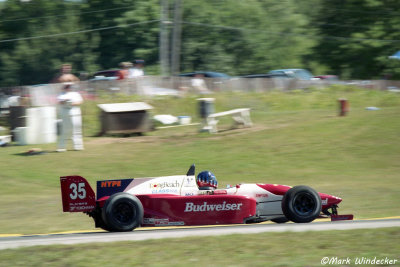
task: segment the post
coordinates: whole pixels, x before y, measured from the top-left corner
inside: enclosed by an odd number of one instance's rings
[[[161,11],[160,32],[159,51],[160,67],[161,75],[164,76],[169,76],[169,32],[168,25],[170,22],[168,21],[169,5],[169,0],[161,0]]]
[[[180,63],[181,45],[182,17],[182,1],[180,0],[175,0],[174,11],[174,24],[172,40],[172,55],[171,60],[172,58],[171,71],[172,75],[177,75],[180,71]]]
[[[346,115],[349,111],[349,104],[347,99],[343,98],[339,99],[338,98],[339,106],[339,115],[342,116],[346,116]]]
[[[217,121],[213,118],[209,118],[207,117],[213,113],[214,113],[214,103],[215,99],[213,98],[199,98],[197,99],[199,106],[199,114],[202,119],[202,125],[200,131],[215,132],[216,132],[216,126],[215,124],[219,121]]]

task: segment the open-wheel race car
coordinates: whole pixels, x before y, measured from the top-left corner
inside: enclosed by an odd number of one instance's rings
[[[115,232],[130,231],[140,226],[164,226],[205,225],[255,223],[270,220],[277,223],[283,223],[290,221],[297,223],[308,223],[320,217],[329,217],[333,220],[352,220],[354,215],[338,215],[337,206],[343,199],[327,194],[317,192],[310,187],[301,185],[292,187],[283,185],[271,184],[241,184],[223,189],[217,189],[217,181],[214,175],[208,171],[204,171],[195,176],[195,166],[192,165],[186,175],[165,176],[159,177],[127,179],[97,181],[97,196],[87,181],[82,176],[66,176],[60,177],[63,208],[63,212],[83,212],[94,219],[96,227]]]

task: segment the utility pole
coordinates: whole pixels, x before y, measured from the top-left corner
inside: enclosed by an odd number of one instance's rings
[[[172,75],[177,75],[180,71],[180,64],[181,46],[181,42],[182,20],[182,1],[180,0],[175,0],[174,7],[174,23],[172,41],[172,54],[171,58],[172,60],[171,69]]]
[[[159,55],[161,75],[164,76],[169,76],[170,72],[169,67],[170,69],[169,50],[169,26],[170,22],[168,21],[169,5],[169,0],[160,0],[161,10],[160,33],[159,40],[160,38],[159,45]]]

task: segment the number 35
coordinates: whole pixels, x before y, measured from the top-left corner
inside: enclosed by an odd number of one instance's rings
[[[70,198],[73,200],[77,199],[79,196],[79,199],[83,199],[87,196],[86,195],[85,183],[79,183],[78,185],[75,183],[71,183],[70,186],[71,191],[72,189],[72,193],[70,193]]]

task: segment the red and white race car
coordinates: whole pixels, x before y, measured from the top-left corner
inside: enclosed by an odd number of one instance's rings
[[[209,172],[201,172],[196,178],[193,164],[186,175],[167,176],[147,178],[111,180],[97,181],[97,197],[85,178],[78,176],[64,176],[60,177],[63,207],[63,212],[84,212],[94,219],[96,227],[100,227],[108,231],[130,231],[139,226],[162,226],[205,225],[255,223],[270,220],[277,223],[283,223],[289,221],[297,223],[305,223],[310,222],[319,217],[329,217],[333,220],[352,220],[354,215],[338,215],[337,206],[343,199],[323,193],[318,193],[310,187],[301,185],[293,187],[274,184],[241,184],[223,189],[216,189],[217,183],[214,175]]]

